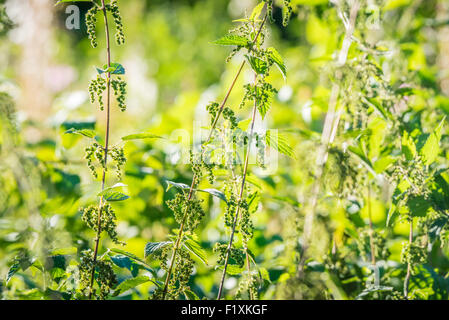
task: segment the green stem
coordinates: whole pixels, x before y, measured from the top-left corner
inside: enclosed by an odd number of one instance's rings
[[[407,266],[407,271],[406,276],[404,280],[404,293],[405,299],[408,299],[409,289],[409,283],[411,275],[411,263],[408,263]],[[410,222],[409,235],[409,241],[410,247],[411,247],[413,240],[413,218],[410,218],[409,224]]]
[[[166,296],[169,282],[172,274],[177,252],[178,252],[183,236],[185,224],[187,217],[187,213],[189,209],[190,205],[190,201],[194,193],[195,183],[197,177],[195,173],[189,190],[188,200],[187,198],[188,204],[184,212],[183,218],[177,237],[170,262],[169,267],[165,281],[162,296],[162,300],[164,300]],[[212,137],[213,132],[218,124],[218,121],[221,115],[229,97],[240,75],[242,70],[246,63],[245,59],[241,64],[221,104],[217,114],[211,127],[209,131],[208,137],[202,145],[203,146],[207,145],[210,141]],[[259,29],[253,41],[251,48],[255,45],[260,34],[262,30],[267,18],[267,13],[265,16]],[[202,157],[205,152],[205,148],[202,148]]]
[[[217,300],[220,300],[222,295],[223,287],[226,275],[227,268],[234,238],[235,231],[240,212],[240,207],[243,196],[245,185],[247,173],[249,162],[249,158],[251,149],[252,137],[253,137],[255,120],[257,108],[256,100],[254,100],[254,105],[252,113],[252,117],[250,133],[246,155],[243,174],[242,175],[242,181],[238,200],[237,207],[233,222],[229,243],[226,252],[225,261],[224,266],[217,297]],[[257,75],[255,76],[255,83],[257,79]]]
[[[108,154],[109,137],[110,129],[110,111],[111,89],[111,83],[110,81],[111,75],[110,71],[107,75],[107,89],[106,112],[106,127],[105,142],[104,153],[105,151],[103,170],[102,177],[101,190],[103,191],[105,186],[107,166]],[[93,262],[90,285],[89,300],[92,298],[93,293],[93,289],[95,277],[95,270],[97,259],[99,244],[102,230],[101,229],[101,222],[102,212],[104,204],[104,197],[100,197],[99,210],[97,225],[97,232],[95,242],[95,246]],[[108,70],[111,66],[111,53],[109,27],[108,22],[107,13],[104,0],[101,0],[102,7],[101,10],[103,11],[105,27],[106,38],[107,54],[107,60]]]

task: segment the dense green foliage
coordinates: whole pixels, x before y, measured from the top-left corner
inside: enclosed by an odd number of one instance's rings
[[[183,1],[101,0],[76,2],[81,14],[81,29],[66,29],[67,7],[75,1],[61,0],[54,8],[54,65],[61,65],[75,75],[64,86],[51,92],[52,104],[43,121],[32,120],[21,100],[26,83],[19,70],[24,63],[11,58],[28,46],[13,37],[20,25],[15,22],[14,5],[0,0],[0,59],[6,61],[0,69],[0,295],[4,299],[449,299],[449,153],[447,115],[449,111],[449,40],[449,5],[443,0],[337,0]],[[51,68],[42,69],[48,81],[54,74]]]

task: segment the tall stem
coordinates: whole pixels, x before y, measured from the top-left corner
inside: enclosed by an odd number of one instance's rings
[[[250,135],[247,148],[245,161],[243,174],[242,175],[242,181],[238,200],[237,207],[233,222],[229,243],[227,248],[226,253],[223,271],[217,297],[217,301],[221,299],[222,292],[224,283],[231,250],[234,238],[235,231],[240,212],[240,206],[243,196],[245,185],[248,167],[251,148],[252,138],[253,137],[255,120],[257,108],[256,100],[255,99],[252,115],[251,127],[250,131]],[[257,77],[256,75],[255,81],[256,83]]]
[[[375,285],[379,285],[379,271],[377,266],[375,254],[374,233],[374,229],[372,219],[371,195],[371,187],[369,183],[368,185],[368,195],[367,199],[369,224],[369,232],[370,244],[371,262],[373,270],[374,275]]]
[[[406,299],[408,299],[408,295],[409,283],[411,275],[411,265],[409,262],[407,266],[407,271],[406,276],[404,280],[404,295]],[[410,218],[409,223],[410,223],[409,236],[409,244],[411,247],[413,240],[413,220],[414,219]]]
[[[162,300],[164,300],[167,294],[168,286],[172,273],[177,253],[183,237],[184,229],[188,211],[190,206],[190,201],[194,193],[195,183],[197,177],[194,173],[187,200],[188,203],[183,214],[183,218],[177,237],[170,262],[169,268],[167,274],[164,285],[162,296]],[[206,145],[210,142],[213,133],[217,125],[219,119],[221,115],[229,97],[240,75],[242,70],[246,63],[245,59],[241,64],[226,94],[221,104],[217,114],[213,122],[208,134],[206,141],[202,143],[202,147]],[[251,48],[256,43],[259,36],[267,19],[267,13],[265,16],[257,33],[254,39]],[[205,152],[205,148],[202,148],[202,157]]]
[[[300,262],[298,266],[297,275],[301,276],[306,257],[306,253],[309,247],[313,229],[313,225],[318,198],[320,191],[320,186],[321,180],[327,160],[329,147],[334,141],[340,118],[341,110],[336,110],[340,89],[340,84],[334,83],[331,91],[328,108],[325,120],[322,136],[321,143],[318,149],[317,163],[317,171],[312,186],[309,211],[305,214],[304,231],[302,247],[303,247]],[[346,28],[345,36],[339,53],[337,62],[338,66],[342,66],[346,64],[348,53],[352,42],[352,38],[358,13],[360,6],[359,0],[355,0],[351,9],[350,14],[349,24]],[[339,78],[343,75],[338,70],[336,77]]]
[[[101,190],[103,191],[105,186],[107,166],[108,154],[109,139],[110,127],[110,112],[111,90],[111,84],[110,80],[111,74],[109,71],[107,74],[107,86],[106,109],[106,131],[105,135],[104,158],[104,162],[102,176]],[[101,222],[102,214],[104,203],[104,197],[102,196],[99,203],[99,211],[97,225],[97,232],[95,242],[95,246],[91,276],[89,298],[90,299],[92,298],[94,282],[95,278],[95,269],[97,260],[99,244],[102,230],[101,229]],[[107,60],[108,70],[111,66],[111,57],[110,40],[109,27],[108,22],[107,13],[104,0],[101,0],[102,8],[103,13],[104,17],[106,40],[107,56]]]

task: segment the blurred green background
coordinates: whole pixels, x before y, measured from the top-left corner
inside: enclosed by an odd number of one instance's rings
[[[81,30],[68,30],[65,26],[67,5],[54,6],[53,1],[9,0],[6,4],[7,12],[15,26],[0,38],[0,91],[10,94],[17,109],[18,130],[13,132],[3,124],[2,153],[0,164],[0,278],[6,279],[13,260],[20,252],[42,250],[53,255],[61,252],[68,257],[62,268],[50,267],[46,276],[37,276],[41,271],[35,266],[25,267],[7,282],[0,283],[0,293],[3,298],[41,298],[38,288],[47,287],[57,290],[59,282],[52,282],[76,265],[77,251],[92,247],[94,235],[82,222],[80,208],[95,202],[101,181],[93,182],[83,159],[86,143],[80,136],[63,134],[72,127],[94,128],[101,133],[105,131],[102,113],[88,101],[87,86],[105,60],[103,30],[98,30],[99,48],[90,47],[83,18],[90,4],[77,3],[81,13]],[[113,206],[117,211],[119,238],[127,243],[121,247],[102,239],[102,249],[118,247],[142,258],[145,244],[150,241],[163,241],[170,230],[178,226],[164,202],[174,196],[174,190],[166,191],[166,180],[190,184],[192,174],[189,166],[179,161],[180,146],[174,130],[183,129],[193,134],[196,121],[207,121],[206,104],[222,99],[242,59],[239,54],[226,64],[229,49],[211,44],[237,24],[232,21],[250,13],[257,2],[252,0],[122,0],[121,10],[125,28],[126,46],[112,46],[113,60],[124,64],[128,84],[128,112],[122,113],[114,106],[112,115],[111,140],[113,144],[126,134],[150,132],[167,139],[130,142],[125,145],[127,161],[123,182],[131,199]],[[286,81],[279,72],[269,76],[279,90],[269,114],[259,125],[284,132],[295,151],[296,160],[280,155],[277,171],[268,173],[255,170],[250,182],[260,193],[260,207],[254,218],[256,230],[250,248],[259,264],[268,274],[260,298],[277,299],[352,298],[361,287],[360,280],[355,289],[333,282],[326,273],[312,271],[305,284],[289,280],[295,275],[304,217],[303,204],[309,195],[317,143],[321,133],[331,87],[332,63],[341,44],[344,28],[336,12],[327,0],[295,0],[293,18],[287,28],[282,27],[281,1],[275,1],[274,15],[275,23],[270,24],[268,44],[277,48],[285,60],[288,72]],[[389,70],[393,81],[428,81],[435,88],[430,99],[413,99],[411,108],[435,110],[439,113],[449,112],[448,87],[449,54],[446,24],[436,27],[428,23],[447,13],[447,3],[443,1],[390,0],[370,2],[379,8],[379,28],[372,29],[366,37],[385,45],[392,52],[382,63]],[[349,216],[347,203],[338,199],[332,191],[332,183],[340,183],[334,178],[320,204],[311,251],[312,256],[319,264],[332,247],[348,242],[346,230],[357,230],[357,225]],[[227,239],[223,225],[222,208],[217,200],[202,194],[206,201],[207,215],[198,229],[199,239],[209,258],[209,265],[197,264],[190,285],[199,297],[215,298],[220,272],[214,270],[215,257],[211,250],[215,242]],[[399,263],[400,245],[406,238],[409,226],[399,224],[387,230],[391,262]],[[251,70],[246,68],[227,104],[236,110],[240,121],[247,117],[248,110],[238,110],[243,94],[243,85],[251,80]],[[371,203],[374,226],[384,229],[390,200],[380,195]],[[153,287],[150,282],[118,297],[124,299],[146,299]],[[438,271],[442,276],[449,272],[448,249],[438,254]],[[239,275],[227,279],[226,288],[230,294],[237,288]],[[355,213],[365,223],[368,214],[364,206]],[[120,281],[130,276],[129,270],[117,268]],[[111,173],[108,184],[117,182]],[[2,118],[10,112],[2,107]],[[200,188],[210,187],[206,180]]]

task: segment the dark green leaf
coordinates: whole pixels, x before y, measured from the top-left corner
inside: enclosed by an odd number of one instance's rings
[[[146,244],[144,251],[144,257],[146,258],[152,254],[162,249],[167,246],[172,244],[172,242],[170,241],[167,241],[163,242],[150,242]]]

